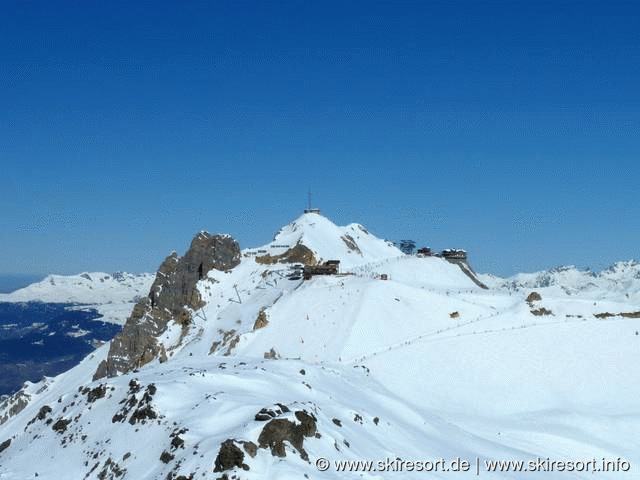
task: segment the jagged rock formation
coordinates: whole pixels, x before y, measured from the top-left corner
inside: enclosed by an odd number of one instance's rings
[[[175,251],[167,257],[160,267],[148,296],[136,304],[122,331],[112,341],[107,359],[100,364],[93,378],[112,377],[139,367],[157,358],[163,359],[166,354],[163,346],[157,342],[157,336],[165,331],[169,322],[174,321],[186,327],[191,319],[190,312],[204,306],[195,284],[201,279],[205,277],[210,270],[215,269],[225,271],[239,265],[241,253],[238,243],[229,235],[212,235],[206,232],[201,232],[194,237],[189,249],[184,256],[179,258]]]

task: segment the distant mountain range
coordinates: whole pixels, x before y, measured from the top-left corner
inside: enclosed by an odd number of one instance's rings
[[[640,302],[640,262],[631,260],[619,262],[600,272],[579,269],[574,266],[565,266],[546,271],[531,273],[521,273],[508,278],[501,278],[490,275],[479,275],[486,284],[495,288],[513,291],[523,291],[529,289],[543,289],[550,294],[559,295],[582,296],[600,299],[616,299],[622,301]]]
[[[85,273],[68,276],[56,275],[48,275],[43,280],[7,294],[0,294],[0,302],[26,302],[35,301],[47,303],[73,303],[85,305],[94,308],[103,316],[102,320],[119,324],[123,324],[137,298],[147,295],[155,274],[144,273],[138,274],[119,272],[111,274],[100,272]]]
[[[536,477],[546,461],[564,462],[564,469],[542,472],[545,478],[636,478],[640,467],[640,407],[638,263],[624,261],[597,275],[570,267],[504,279],[487,275],[475,275],[469,265],[433,256],[408,256],[356,223],[341,228],[319,213],[306,213],[281,229],[270,244],[244,250],[229,236],[197,233],[184,255],[170,254],[154,276],[131,276],[124,280],[96,273],[63,278],[50,277],[11,298],[54,298],[53,290],[98,304],[124,291],[128,302],[137,295],[121,332],[66,373],[26,386],[0,404],[0,478],[91,479],[225,479],[462,478],[470,475],[509,479]],[[490,471],[492,461],[513,461],[529,471]]]

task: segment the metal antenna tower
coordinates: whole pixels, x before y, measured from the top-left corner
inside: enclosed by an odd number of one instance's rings
[[[304,213],[313,213],[320,214],[320,209],[318,208],[313,208],[312,205],[312,193],[310,189],[308,192],[308,205],[307,209],[304,210]]]

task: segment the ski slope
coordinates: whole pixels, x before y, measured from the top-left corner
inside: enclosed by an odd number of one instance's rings
[[[156,360],[129,374],[93,382],[92,375],[109,348],[103,346],[69,372],[23,390],[28,405],[17,415],[8,414],[12,404],[0,405],[0,443],[11,438],[11,443],[0,455],[0,479],[45,478],[57,479],[98,478],[219,478],[223,474],[213,471],[222,443],[231,438],[243,453],[244,468],[237,466],[223,472],[241,479],[356,478],[465,478],[470,475],[492,478],[640,478],[640,373],[636,366],[640,351],[639,319],[617,313],[640,311],[633,295],[635,270],[628,268],[597,288],[596,297],[590,297],[591,288],[578,288],[565,275],[548,284],[519,282],[513,289],[494,279],[491,290],[480,289],[458,266],[437,257],[407,257],[358,226],[339,227],[317,214],[306,214],[281,230],[271,244],[244,252],[241,264],[228,272],[212,270],[197,286],[206,306],[195,312],[188,329],[173,323],[158,339],[166,349],[167,361]],[[274,456],[269,448],[258,448],[252,457],[245,441],[258,445],[267,423],[255,417],[263,409],[278,411],[274,418],[298,424],[297,411],[312,414],[317,431],[302,440],[308,459],[289,441],[284,442],[285,457]],[[342,275],[290,280],[291,265],[256,263],[254,251],[278,253],[300,242],[322,259],[340,259]],[[337,471],[333,462],[327,471],[318,471],[316,461],[399,459],[415,461],[467,460],[472,467],[469,472],[437,471],[421,472]],[[579,462],[621,459],[630,466],[629,471],[487,472],[484,461],[496,460],[532,461],[538,459]],[[148,413],[148,407],[156,417],[130,423],[135,409]],[[104,396],[89,402],[90,392],[103,385]],[[70,421],[64,433],[52,430],[60,419]],[[535,285],[542,299],[526,302]],[[45,405],[52,411],[30,424]],[[347,232],[354,241],[350,248],[342,239]]]

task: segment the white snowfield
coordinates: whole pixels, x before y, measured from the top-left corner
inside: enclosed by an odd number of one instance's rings
[[[314,251],[317,260],[322,261],[340,259],[342,269],[364,264],[374,260],[401,256],[402,252],[390,242],[382,240],[369,233],[362,225],[354,223],[344,227],[337,226],[324,216],[312,213],[303,215],[280,230],[276,235],[273,241],[265,246],[255,249],[246,249],[244,254],[254,254],[261,255],[268,253],[274,256],[283,253],[288,249],[300,243]]]
[[[481,280],[494,288],[515,291],[522,291],[528,289],[537,289],[551,294],[563,296],[581,296],[594,299],[619,299],[626,302],[632,302],[636,304],[640,302],[640,262],[632,260],[617,263],[607,269],[597,273],[578,269],[573,266],[559,267],[553,270],[534,273],[521,273],[509,278],[504,279],[490,275],[480,275]]]
[[[318,214],[305,214],[280,232],[268,246],[245,250],[241,264],[229,272],[212,271],[197,285],[207,306],[196,312],[187,332],[175,324],[161,336],[169,359],[163,363],[155,361],[132,373],[92,383],[92,374],[109,349],[105,344],[68,373],[26,387],[27,407],[0,425],[0,443],[12,440],[0,454],[1,479],[101,479],[230,478],[247,479],[540,478],[547,479],[640,478],[640,319],[633,316],[640,308],[635,296],[636,266],[616,266],[616,274],[594,292],[571,283],[563,288],[561,276],[546,286],[521,279],[517,287],[509,288],[502,279],[481,277],[494,288],[481,290],[458,266],[436,257],[408,257],[357,226],[337,227]],[[253,458],[242,442],[257,443],[266,422],[254,419],[260,409],[278,409],[277,403],[290,409],[277,417],[299,424],[294,412],[303,410],[315,416],[318,435],[303,438],[307,461],[288,440],[285,444],[286,457],[273,456],[269,448],[259,448]],[[261,265],[255,262],[255,252],[280,252],[300,241],[324,260],[341,259],[341,276],[316,276],[307,281],[288,279],[290,264]],[[222,443],[231,438],[244,454],[244,468],[212,472]],[[340,239],[347,232],[353,238],[360,254]],[[102,384],[105,396],[89,401],[90,389],[97,391]],[[514,461],[492,472],[491,461]],[[0,421],[8,413],[13,403],[0,407]],[[541,300],[524,301],[533,290],[540,294]],[[372,464],[336,464],[343,461],[372,461]],[[263,328],[253,329],[260,316]]]
[[[50,275],[41,281],[7,294],[0,294],[0,302],[26,302],[35,301],[51,303],[71,303],[82,304],[84,308],[94,308],[103,316],[100,320],[123,325],[129,315],[137,297],[148,295],[152,283],[156,275],[151,273],[135,274],[120,272],[110,274],[102,272],[87,272],[76,275],[67,276],[57,275]]]

